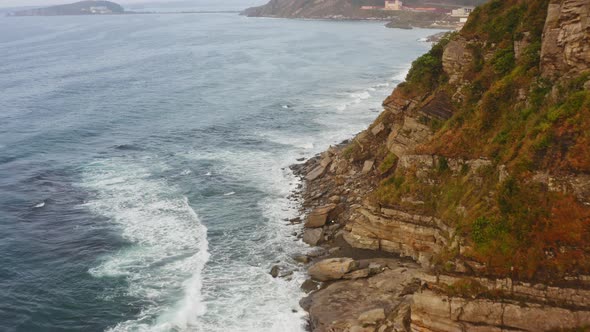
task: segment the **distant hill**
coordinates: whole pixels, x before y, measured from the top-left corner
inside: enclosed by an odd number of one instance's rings
[[[124,8],[118,4],[108,1],[81,1],[76,3],[53,6],[42,8],[31,9],[14,12],[9,14],[11,16],[49,16],[72,15],[98,15],[121,14],[125,13]]]
[[[246,9],[243,14],[249,16],[277,17],[298,18],[337,18],[341,17],[346,18],[362,19],[371,17],[388,16],[392,12],[360,10],[362,6],[384,6],[384,0],[326,0],[320,1],[298,0],[271,0],[265,5]],[[433,7],[447,8],[451,7],[470,6],[476,6],[484,3],[488,0],[407,0],[402,2],[408,6]]]

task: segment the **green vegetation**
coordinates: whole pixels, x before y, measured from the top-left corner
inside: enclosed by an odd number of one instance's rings
[[[460,297],[470,297],[475,298],[487,292],[488,291],[486,287],[482,285],[477,281],[469,278],[465,278],[457,281],[451,285],[447,285],[445,291],[449,296]]]
[[[457,229],[467,240],[472,250],[463,254],[486,265],[488,274],[521,278],[550,278],[571,273],[590,273],[590,208],[582,204],[571,195],[550,191],[547,186],[531,180],[538,171],[553,173],[571,173],[590,172],[590,92],[583,87],[590,79],[590,72],[583,73],[578,77],[557,82],[541,78],[539,65],[542,33],[549,0],[493,0],[476,10],[460,34],[451,35],[415,62],[399,91],[408,99],[440,93],[454,94],[458,87],[450,85],[442,69],[442,53],[449,40],[460,37],[470,42],[466,45],[474,57],[464,77],[471,83],[462,89],[464,98],[455,101],[457,110],[449,120],[432,119],[425,116],[418,120],[436,132],[430,142],[419,147],[419,153],[439,156],[434,166],[426,169],[420,166],[407,169],[396,169],[392,160],[382,162],[384,178],[372,197],[383,206],[394,206],[418,213],[437,216]],[[477,159],[482,157],[491,161],[491,165],[476,170],[466,164],[457,166],[458,159]],[[499,182],[499,165],[505,165],[511,175]],[[442,267],[458,253],[445,253],[446,257],[436,260]],[[520,57],[515,56],[514,41],[521,42]]]
[[[411,68],[406,77],[406,82],[400,84],[400,87],[408,92],[417,93],[422,93],[434,89],[438,84],[443,83],[446,79],[444,76],[442,65],[442,55],[445,47],[456,34],[451,33],[442,38],[438,43],[434,45],[430,51],[414,61]],[[414,91],[411,89],[417,89]]]
[[[379,170],[382,174],[386,173],[392,169],[396,164],[398,160],[398,158],[395,154],[391,153],[389,153],[384,159],[380,165],[379,166]]]

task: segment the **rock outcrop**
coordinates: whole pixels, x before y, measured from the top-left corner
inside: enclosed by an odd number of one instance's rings
[[[570,77],[583,71],[588,69],[590,62],[590,17],[588,13],[590,12],[590,2],[583,0],[552,0],[550,4],[544,30],[544,35],[541,54],[541,66],[543,75],[550,77]]]
[[[578,0],[538,1],[493,2],[476,15],[488,23],[468,22],[465,31],[440,42],[439,48],[413,64],[426,77],[403,83],[383,103],[384,111],[366,131],[293,169],[307,180],[303,198],[308,215],[304,241],[367,256],[367,252],[396,255],[375,265],[344,257],[316,262],[310,267],[310,276],[323,285],[301,302],[309,312],[312,331],[411,331],[430,332],[465,331],[545,331],[582,328],[590,325],[590,265],[585,263],[590,255],[590,164],[585,164],[584,139],[590,125],[585,119],[590,111],[589,78],[583,74],[590,69],[589,30],[590,2]],[[489,22],[513,22],[517,11],[524,21],[512,27],[513,31],[491,30]],[[536,120],[527,122],[522,110],[529,110]],[[572,158],[570,150],[580,152]]]

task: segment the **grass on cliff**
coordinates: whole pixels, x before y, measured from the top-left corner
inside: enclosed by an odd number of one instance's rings
[[[374,198],[378,203],[435,216],[456,227],[467,240],[467,257],[485,264],[488,274],[528,279],[560,277],[567,274],[590,273],[590,208],[582,204],[572,195],[550,191],[548,187],[533,181],[532,177],[539,171],[555,174],[590,173],[590,92],[583,86],[590,78],[590,71],[578,77],[557,83],[541,78],[539,65],[542,33],[549,0],[492,0],[475,11],[460,34],[451,35],[414,62],[405,82],[399,89],[404,96],[415,100],[439,93],[462,96],[455,99],[457,112],[449,119],[431,127],[435,132],[434,139],[418,148],[417,153],[442,156],[428,173],[418,169],[398,170],[384,174],[385,178],[374,193]],[[460,37],[470,41],[467,47],[473,55],[473,62],[466,65],[465,79],[470,83],[460,87],[450,86],[442,68],[442,53],[449,41]],[[485,157],[492,161],[492,166],[480,170],[475,174],[468,169],[458,172],[449,170],[445,158],[475,159]],[[504,182],[499,181],[499,165],[506,165],[510,175]],[[518,58],[514,48],[515,42],[525,46]]]

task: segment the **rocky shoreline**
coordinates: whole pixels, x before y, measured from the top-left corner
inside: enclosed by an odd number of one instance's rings
[[[383,111],[367,130],[311,159],[291,167],[304,183],[298,196],[304,217],[290,221],[304,228],[295,235],[316,249],[310,254],[293,258],[307,267],[309,278],[301,287],[309,294],[299,302],[309,314],[309,330],[316,332],[339,332],[564,331],[588,331],[590,327],[590,278],[585,259],[589,250],[585,226],[590,219],[584,212],[590,204],[590,176],[587,171],[548,167],[564,154],[553,154],[549,161],[527,168],[519,183],[541,197],[558,197],[568,203],[564,207],[556,203],[548,214],[532,214],[538,208],[518,195],[515,163],[510,159],[493,158],[483,153],[468,153],[472,143],[491,144],[473,135],[451,154],[451,137],[461,133],[443,127],[458,114],[475,123],[468,111],[485,116],[483,124],[498,120],[489,118],[492,114],[519,112],[509,104],[497,107],[495,99],[511,96],[510,103],[532,104],[536,98],[559,106],[560,90],[587,97],[590,86],[588,39],[590,6],[584,0],[550,1],[545,6],[531,7],[537,29],[506,35],[502,48],[465,31],[446,37],[427,54],[415,62],[406,82],[397,87],[383,103]],[[528,68],[532,86],[524,84],[517,94],[493,90],[506,87],[495,75],[509,81],[517,77],[524,80],[522,68]],[[546,228],[550,221],[555,229],[520,234],[529,242],[516,243],[509,227],[521,226],[527,219],[531,224]],[[500,82],[481,92],[484,98],[469,100],[474,78],[486,74]],[[509,52],[508,59],[521,66],[521,76],[511,76],[509,71],[499,76],[504,52]],[[555,84],[540,98],[532,93],[540,77]],[[502,215],[515,225],[490,222],[485,215]],[[505,6],[506,17],[511,17],[512,5],[495,2],[488,10]],[[539,64],[527,62],[525,49],[537,51],[527,54],[538,60]],[[467,127],[462,130],[480,133],[487,127]],[[549,235],[557,240],[541,242],[536,237]],[[569,149],[571,141],[562,141],[559,149]],[[493,23],[496,16],[479,13]],[[524,260],[513,260],[518,249]],[[507,246],[491,250],[490,243]],[[434,72],[427,86],[421,83]],[[447,130],[447,136],[439,136],[441,128]],[[469,26],[472,32],[486,27]],[[546,112],[542,105],[535,108],[539,112]],[[584,111],[573,107],[572,114]],[[522,206],[525,212],[515,214]]]
[[[501,279],[476,276],[477,262],[453,262],[452,272],[434,270],[430,260],[434,253],[449,245],[449,230],[432,218],[376,207],[363,198],[371,191],[377,180],[373,175],[377,166],[370,160],[358,165],[352,165],[342,159],[349,142],[347,141],[291,169],[306,182],[301,191],[302,209],[307,218],[291,220],[293,224],[304,223],[303,233],[297,236],[318,249],[311,254],[298,256],[294,259],[306,266],[309,278],[301,287],[308,295],[300,301],[301,307],[309,313],[309,330],[314,332],[341,331],[360,332],[421,331],[545,331],[590,325],[590,276],[580,276],[574,280],[565,280],[560,284],[526,283],[507,278]],[[371,133],[378,133],[380,126],[372,125]],[[482,163],[474,162],[472,167],[482,167]]]
[[[311,255],[294,257],[307,267],[309,278],[301,287],[309,294],[299,302],[309,314],[309,330],[316,332],[356,332],[547,331],[588,331],[590,327],[590,276],[579,270],[560,274],[539,274],[537,278],[524,278],[511,269],[501,273],[494,272],[486,258],[474,255],[474,242],[451,221],[426,206],[424,198],[410,191],[400,193],[384,203],[374,199],[383,181],[391,181],[390,186],[395,186],[398,178],[411,178],[412,184],[426,190],[436,190],[441,183],[441,175],[459,181],[462,186],[481,187],[487,182],[494,188],[506,183],[512,174],[509,166],[484,157],[473,158],[438,155],[423,148],[435,135],[435,123],[449,120],[464,97],[460,91],[449,96],[446,91],[431,91],[424,94],[407,93],[398,87],[383,103],[384,111],[367,130],[311,159],[290,168],[305,182],[298,195],[305,218],[291,220],[292,224],[303,225],[303,231],[295,235],[316,249]],[[551,76],[558,67],[574,76],[590,66],[590,54],[571,51],[588,40],[588,20],[582,28],[578,16],[587,16],[590,8],[583,0],[571,0],[559,5],[557,0],[552,0],[548,9],[540,54],[542,75]],[[480,41],[458,35],[444,45],[440,56],[441,68],[451,87],[469,87],[469,65],[477,56],[472,53]],[[537,171],[531,174],[529,183],[537,183],[549,192],[573,194],[578,204],[590,205],[590,178],[584,173],[560,175]],[[524,55],[520,50],[527,45],[527,39],[514,41],[514,55],[518,61]],[[575,54],[567,64],[555,60],[561,48],[570,49],[566,54]],[[457,205],[452,214],[465,214],[465,206]],[[549,261],[556,256],[550,249],[544,253]],[[558,35],[556,31],[575,31],[570,36]],[[493,188],[482,199],[494,197]],[[482,61],[493,55],[480,54]],[[590,89],[587,77],[583,89]]]

